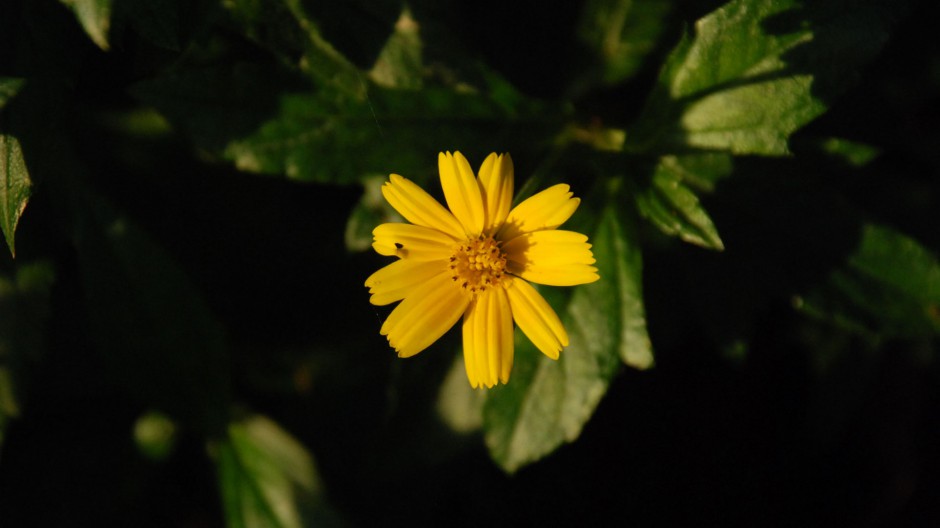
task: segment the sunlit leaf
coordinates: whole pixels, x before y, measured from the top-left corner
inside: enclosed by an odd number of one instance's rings
[[[544,356],[517,331],[515,361],[510,383],[490,391],[484,409],[485,437],[492,457],[501,467],[510,472],[547,455],[563,444],[577,438],[603,396],[621,361],[638,368],[652,366],[653,358],[645,321],[641,283],[642,264],[640,250],[631,225],[618,211],[616,206],[610,205],[603,210],[591,238],[601,280],[591,284],[578,286],[568,298],[557,289],[544,288],[540,290],[559,313],[569,334],[570,343],[556,362]]]
[[[15,256],[14,234],[18,223],[24,211],[31,194],[32,184],[19,142],[15,137],[0,133],[0,226],[11,254]]]
[[[722,250],[724,246],[711,219],[701,204],[698,197],[692,189],[711,190],[715,182],[730,173],[731,161],[728,156],[717,154],[678,156],[665,156],[661,158],[647,187],[638,191],[634,196],[639,212],[666,234],[678,237],[688,242],[711,249]]]
[[[602,84],[608,85],[617,83],[629,78],[639,69],[650,52],[655,48],[664,29],[664,19],[671,12],[672,4],[664,0],[589,0],[582,9],[582,16],[578,26],[578,38],[593,52],[596,62],[597,76]]]
[[[788,136],[827,109],[831,100],[858,78],[860,67],[873,58],[883,45],[893,27],[906,10],[908,2],[848,0],[838,2],[806,3],[795,0],[735,0],[696,22],[694,36],[684,38],[669,57],[660,77],[660,82],[628,142],[629,149],[718,149],[740,154],[780,155],[788,153]]]
[[[269,527],[274,528],[299,528],[325,522],[336,523],[335,516],[326,506],[321,496],[320,486],[313,459],[305,447],[274,422],[261,415],[252,415],[229,424],[226,438],[209,446],[215,459],[227,526],[231,528]]]
[[[103,50],[109,50],[109,33],[111,25],[111,17],[113,0],[60,0],[66,5],[70,7],[87,34],[96,45]]]
[[[574,322],[586,333],[596,333],[601,328],[600,335],[608,336],[609,345],[602,339],[592,344],[599,354],[607,346],[616,347],[623,362],[633,368],[646,369],[653,365],[653,352],[647,330],[642,288],[642,257],[633,221],[623,215],[617,207],[609,207],[604,212],[599,226],[591,240],[599,272],[608,279],[584,287],[573,294],[569,311]],[[606,282],[614,289],[606,295],[599,295],[601,282]],[[596,301],[599,305],[593,306]]]
[[[809,315],[829,321],[836,325],[871,338],[903,337],[914,338],[940,334],[940,264],[936,256],[914,240],[890,228],[877,225],[869,225],[864,228],[858,247],[848,258],[844,266],[832,273],[825,285],[806,296],[797,299],[797,307]]]
[[[394,32],[390,37],[368,75],[377,84],[387,88],[416,89],[421,87],[424,73],[422,59],[422,44],[419,32],[419,23],[412,18],[410,11],[406,9],[401,15],[395,25]]]

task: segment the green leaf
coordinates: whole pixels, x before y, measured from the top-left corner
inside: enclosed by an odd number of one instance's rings
[[[919,338],[940,335],[940,266],[937,257],[914,240],[892,229],[877,225],[868,225],[864,227],[858,248],[849,256],[845,265],[831,274],[825,285],[803,297],[797,299],[797,307],[808,315],[823,319],[852,332],[874,339],[895,337],[906,338]]]
[[[109,42],[108,37],[111,24],[111,17],[113,0],[61,0],[63,4],[70,7],[87,34],[96,45],[103,50],[109,50]]]
[[[19,142],[15,137],[0,133],[0,222],[6,242],[13,256],[15,257],[14,233],[31,194],[32,184]]]
[[[4,107],[8,101],[14,97],[18,93],[25,83],[25,79],[18,78],[4,77],[0,76],[0,110]]]
[[[274,528],[299,528],[323,523],[336,524],[338,519],[324,504],[313,459],[305,447],[271,420],[261,415],[252,415],[229,424],[226,438],[210,447],[216,463],[226,523],[229,528],[269,527]]]
[[[664,21],[672,9],[672,3],[664,0],[589,0],[584,6],[577,30],[578,38],[592,53],[594,73],[589,77],[596,78],[602,85],[613,85],[629,78],[640,68],[650,52],[655,48],[665,28]]]
[[[413,19],[409,10],[405,9],[400,16],[395,25],[394,31],[381,51],[376,62],[368,74],[370,79],[377,84],[386,88],[417,89],[421,87],[423,83],[424,70],[422,60],[422,42],[420,37],[418,23]]]
[[[669,57],[652,96],[628,141],[627,148],[636,151],[648,150],[717,149],[739,154],[779,155],[788,153],[788,136],[826,110],[830,101],[857,79],[859,68],[874,57],[887,39],[892,28],[906,9],[908,2],[852,0],[804,3],[797,0],[735,0],[696,22],[694,38],[684,38]]]
[[[540,289],[547,300],[557,309],[569,334],[570,343],[556,362],[544,356],[520,333],[516,332],[516,350],[512,378],[508,384],[489,391],[484,410],[485,437],[492,458],[509,473],[547,455],[564,443],[575,441],[605,392],[621,360],[637,368],[648,368],[653,362],[651,346],[646,330],[641,287],[642,264],[639,247],[631,224],[619,213],[616,205],[608,205],[602,212],[591,239],[601,279],[594,283],[576,287],[568,298],[557,289]]]
[[[193,136],[199,146],[234,162],[239,169],[255,173],[283,175],[301,181],[350,184],[375,174],[400,173],[418,180],[435,169],[435,153],[444,150],[467,150],[482,144],[485,152],[495,149],[515,151],[512,146],[537,144],[550,138],[561,126],[561,111],[523,98],[509,86],[494,79],[489,90],[481,93],[426,86],[421,90],[395,90],[373,87],[367,100],[335,96],[331,90],[300,91],[300,82],[282,70],[251,64],[236,64],[223,68],[183,71],[136,85],[133,93],[162,112],[168,119]]]
[[[225,337],[221,326],[179,265],[156,243],[130,220],[116,212],[104,199],[85,193],[77,204],[77,245],[89,325],[94,342],[112,379],[118,380],[127,391],[149,406],[167,413],[187,425],[212,431],[222,428],[228,411],[229,393],[229,368]]]
[[[731,160],[729,156],[717,154],[683,156],[662,156],[647,187],[636,192],[634,196],[639,212],[665,233],[671,236],[677,236],[683,240],[710,249],[723,250],[724,246],[712,221],[700,203],[699,199],[689,186],[708,191],[712,189],[716,181],[728,175],[731,169]]]
[[[583,287],[572,296],[572,304],[569,310],[575,323],[587,334],[600,331],[601,335],[611,336],[611,346],[616,347],[623,362],[636,369],[646,369],[652,367],[654,362],[652,347],[647,331],[642,289],[642,256],[635,227],[632,220],[624,216],[618,208],[612,206],[604,211],[599,227],[591,240],[599,272],[610,279]],[[612,290],[613,296],[598,294],[605,281]],[[608,345],[601,343],[594,343],[599,350]],[[615,338],[619,331],[619,340]]]
[[[286,5],[303,31],[307,39],[305,53],[300,64],[301,70],[323,85],[331,87],[346,95],[359,100],[365,99],[366,93],[366,83],[358,68],[330,44],[322,35],[315,21],[309,16],[304,7],[302,0],[287,0]]]

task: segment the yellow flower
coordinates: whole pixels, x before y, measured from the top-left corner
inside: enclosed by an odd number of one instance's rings
[[[462,153],[439,153],[440,178],[449,211],[416,184],[394,173],[381,189],[385,198],[409,223],[385,223],[375,228],[373,247],[380,255],[397,256],[398,260],[371,275],[365,282],[371,294],[370,303],[380,306],[402,301],[389,315],[380,330],[401,358],[418,354],[448,331],[462,316],[463,350],[468,381],[474,388],[508,382],[513,362],[513,321],[541,352],[554,360],[568,343],[568,336],[557,314],[529,282],[559,287],[595,282],[599,277],[586,235],[556,229],[573,215],[581,200],[573,198],[568,185],[558,184],[532,196],[510,210],[513,194],[513,164],[509,155],[490,154],[483,163],[476,178]]]

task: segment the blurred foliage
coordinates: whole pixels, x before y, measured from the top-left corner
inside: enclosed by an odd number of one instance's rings
[[[275,526],[408,524],[582,524],[617,519],[626,524],[934,525],[939,519],[940,378],[936,353],[940,332],[940,178],[940,45],[928,38],[937,8],[915,0],[585,0],[553,6],[527,1],[11,0],[0,3],[0,223],[9,252],[0,257],[0,521],[4,526],[129,523],[145,526]],[[459,149],[475,164],[491,151],[513,154],[518,200],[556,182],[568,183],[583,203],[566,227],[589,234],[602,281],[570,289],[541,290],[566,324],[571,342],[557,362],[545,358],[517,331],[515,366],[509,385],[473,392],[462,374],[459,341],[452,333],[412,360],[398,360],[378,331],[387,309],[370,306],[362,281],[384,261],[369,251],[374,225],[402,219],[382,200],[380,187],[389,173],[400,173],[437,193],[436,154]]]

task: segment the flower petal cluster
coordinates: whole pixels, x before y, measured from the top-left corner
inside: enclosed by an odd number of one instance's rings
[[[409,223],[383,223],[373,230],[373,248],[381,255],[398,257],[396,261],[375,272],[365,281],[373,305],[387,305],[400,301],[379,330],[400,357],[410,357],[430,346],[462,318],[463,351],[468,379],[474,388],[508,382],[513,362],[514,322],[541,352],[554,360],[570,341],[561,320],[531,283],[556,286],[569,286],[593,282],[599,279],[586,235],[558,229],[576,210],[581,200],[573,197],[568,185],[558,184],[528,198],[512,209],[514,170],[509,154],[489,154],[475,176],[467,160],[459,152],[439,154],[439,173],[447,209],[415,183],[394,173],[382,187],[383,196]]]

